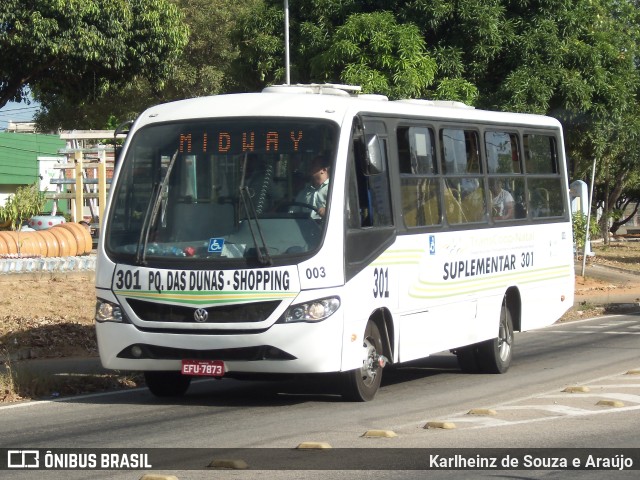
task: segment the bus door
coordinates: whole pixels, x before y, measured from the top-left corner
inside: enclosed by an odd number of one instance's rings
[[[375,262],[395,240],[396,234],[392,213],[388,169],[388,146],[386,124],[380,120],[355,118],[347,168],[346,197],[344,216],[345,220],[345,271],[346,289],[344,303],[345,333],[343,367],[356,369],[358,360],[362,364],[361,353],[356,347],[358,343],[350,339],[360,338],[371,315],[382,308],[397,309],[397,293],[393,287],[397,280],[387,266],[378,266]]]

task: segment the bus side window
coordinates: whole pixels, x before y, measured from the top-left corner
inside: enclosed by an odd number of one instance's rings
[[[349,177],[349,183],[347,207],[347,223],[350,228],[354,228],[369,227],[373,225],[373,215],[370,195],[367,183],[367,177],[363,173],[365,161],[364,159],[366,152],[364,144],[360,139],[355,139],[352,145],[352,153],[353,161],[350,162]]]
[[[359,210],[359,204],[357,196],[357,188],[353,165],[351,164],[352,167],[349,173],[349,180],[346,203],[346,210],[345,215],[347,228],[352,229],[359,228],[361,225]]]
[[[390,190],[387,165],[387,149],[386,128],[382,122],[376,121],[371,121],[366,123],[367,129],[375,133],[375,137],[371,134],[354,136],[353,145],[353,154],[355,158],[355,185],[357,193],[361,227],[388,226],[393,225],[391,210]],[[377,151],[381,155],[379,172],[370,172],[367,155],[368,149]],[[365,140],[370,143],[365,146]],[[376,145],[371,144],[372,140]]]
[[[509,174],[511,173],[518,174],[522,173],[520,162],[520,155],[518,137],[516,133],[489,131],[485,133],[485,146],[487,154],[487,161],[488,173],[493,174]]]
[[[541,188],[535,188],[531,193],[531,197],[532,213],[534,217],[545,217],[549,216],[550,212],[549,205],[550,207],[549,194],[548,190]]]
[[[527,210],[526,195],[525,190],[524,179],[515,179],[514,182],[512,194],[515,202],[514,211],[515,218],[520,219],[527,217]]]
[[[412,173],[411,149],[409,138],[411,128],[399,128],[397,131],[398,159],[399,163],[399,170],[401,174],[408,174]]]
[[[366,147],[364,141],[364,137],[356,124],[354,131],[348,163],[347,201],[345,207],[345,223],[347,227],[345,249],[346,279],[352,278],[355,274],[368,265],[368,261],[383,251],[396,236],[391,209],[391,203],[387,164],[387,143],[384,135],[378,135],[379,151],[383,157],[379,165],[381,169],[380,173],[367,175],[366,154]]]
[[[564,191],[559,170],[556,140],[554,136],[539,134],[525,134],[523,138],[527,173],[529,174],[528,184],[528,191],[530,210],[532,218],[558,217],[564,215],[563,197]]]
[[[483,170],[480,159],[479,136],[477,130],[446,128],[440,131],[441,145],[441,150],[444,162],[445,175],[444,208],[448,224],[454,224],[487,221],[487,208],[484,191]]]
[[[526,167],[527,174],[558,174],[557,154],[556,150],[555,141],[553,137],[545,135],[532,134],[524,135]]]
[[[531,209],[532,218],[556,217],[564,215],[563,198],[564,191],[560,177],[555,178],[536,178],[530,179],[528,183]]]
[[[392,225],[392,221],[390,195],[388,173],[386,169],[379,174],[365,176],[366,184],[366,197],[368,201],[369,218],[370,226],[387,226]],[[386,161],[387,144],[386,139],[380,139],[381,145],[381,150],[384,154],[383,162],[386,166]]]
[[[405,226],[409,228],[433,225],[439,224],[441,220],[439,180],[435,175],[438,171],[434,149],[434,135],[432,129],[424,127],[400,127],[397,131],[398,150],[401,188],[401,204]]]
[[[365,177],[363,173],[366,152],[363,142],[359,140],[355,140],[352,144],[354,160],[351,164],[350,175],[349,201],[348,208],[349,226],[355,228],[371,226],[372,222],[371,218],[370,203]]]
[[[487,169],[489,174],[507,175],[500,177],[491,177],[490,182],[490,188],[492,203],[492,215],[494,219],[502,220],[507,219],[519,219],[526,218],[527,214],[526,197],[522,170],[519,138],[517,133],[502,131],[486,131],[484,137],[487,159]]]

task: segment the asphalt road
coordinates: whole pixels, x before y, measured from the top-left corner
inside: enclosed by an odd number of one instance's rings
[[[399,471],[393,459],[412,465],[420,460],[408,449],[417,448],[416,456],[435,448],[456,449],[449,452],[489,452],[485,448],[522,449],[514,452],[539,452],[539,448],[613,449],[620,457],[627,447],[637,454],[640,450],[640,374],[633,373],[640,369],[640,315],[601,317],[517,335],[514,364],[506,375],[466,375],[458,371],[454,356],[443,354],[398,368],[385,370],[383,385],[375,401],[363,404],[341,402],[330,379],[310,377],[301,382],[240,382],[232,380],[196,382],[182,400],[158,401],[144,389],[0,407],[0,448],[135,448],[162,448],[171,450],[153,450],[155,466],[141,471],[58,471],[2,472],[2,478],[97,478],[140,479],[143,473],[172,473],[180,479],[221,478],[245,479],[410,478],[637,478],[638,471],[591,471],[562,469],[459,471]],[[259,449],[264,458],[248,460],[255,468],[263,462],[279,462],[283,454],[292,455],[291,466],[299,469],[297,446],[306,442],[320,442],[336,449],[360,449],[359,454],[336,459],[325,468],[340,466],[342,461],[357,462],[358,470],[341,469],[322,472],[307,470],[324,457],[307,456],[301,470],[203,470],[210,453],[183,449]],[[362,435],[374,429],[396,434],[391,438],[368,438]],[[436,426],[456,426],[452,429],[423,428],[432,422]],[[387,459],[387,448],[402,449]],[[238,450],[228,454],[248,455],[251,451]],[[634,467],[640,468],[640,457]]]

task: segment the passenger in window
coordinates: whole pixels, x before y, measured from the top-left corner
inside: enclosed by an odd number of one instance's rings
[[[490,182],[490,188],[492,195],[492,215],[494,220],[504,220],[513,218],[514,214],[514,200],[512,195],[507,190],[503,189],[501,180],[493,179]]]
[[[480,184],[478,178],[463,178],[460,183],[461,195],[461,205],[465,221],[470,222],[474,222],[483,220],[486,212],[484,194],[484,189],[480,188]]]
[[[460,185],[461,187],[461,193],[463,198],[468,196],[476,192],[479,187],[479,182],[477,178],[463,178]]]
[[[541,188],[537,188],[533,190],[531,198],[532,210],[532,217],[547,217],[551,215],[550,210],[550,206],[549,193],[547,189]]]
[[[323,156],[317,156],[311,163],[309,170],[309,182],[302,191],[300,191],[296,197],[296,203],[300,203],[314,207],[310,215],[312,219],[319,220],[323,219],[326,214],[328,188],[329,184],[329,163]]]

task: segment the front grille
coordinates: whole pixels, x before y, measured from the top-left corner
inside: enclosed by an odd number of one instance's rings
[[[284,351],[272,346],[266,345],[251,347],[221,349],[209,350],[197,350],[176,348],[142,344],[128,346],[117,355],[118,358],[139,359],[178,360],[178,359],[207,360],[240,361],[281,360],[295,360],[296,357]],[[133,347],[139,348],[142,353],[139,355],[134,355],[131,351]]]
[[[280,304],[280,300],[221,306],[207,307],[208,319],[204,322],[195,322],[194,313],[200,307],[189,307],[155,303],[136,299],[128,299],[127,302],[140,320],[150,322],[193,323],[241,323],[248,322],[255,323],[264,321],[271,315]]]

